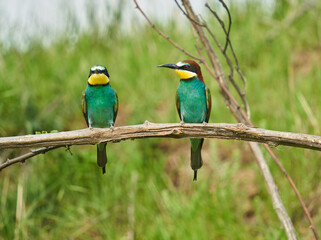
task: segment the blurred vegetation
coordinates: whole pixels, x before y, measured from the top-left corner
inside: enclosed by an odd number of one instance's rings
[[[192,182],[192,172],[189,166],[189,143],[187,139],[146,139],[108,144],[108,157],[107,174],[103,176],[96,164],[96,147],[71,147],[72,154],[62,149],[47,153],[28,161],[24,164],[12,166],[0,173],[0,239],[126,239],[134,232],[137,239],[287,239],[274,211],[263,180],[246,143],[234,141],[206,140],[203,152],[204,163],[197,182]],[[78,33],[76,40],[67,34],[45,49],[39,41],[35,41],[27,51],[22,52],[14,48],[0,51],[0,136],[31,134],[36,131],[73,130],[86,127],[80,108],[80,95],[85,88],[89,68],[96,64],[107,65],[112,86],[118,93],[120,104],[116,125],[139,124],[147,120],[154,122],[178,122],[174,100],[178,79],[173,72],[156,68],[158,64],[173,63],[187,58],[171,46],[148,26],[134,26],[130,34],[119,32],[121,15],[118,10],[110,26],[102,33],[94,28],[84,33]],[[231,7],[233,22],[231,37],[241,68],[248,80],[247,96],[251,109],[253,122],[258,126],[264,128],[321,135],[319,120],[321,116],[321,37],[320,4],[280,31],[273,40],[268,40],[267,36],[295,7],[282,1],[274,13],[269,13],[259,4],[249,1],[243,8]],[[315,221],[317,228],[321,231],[321,157],[319,152],[278,146],[275,151],[298,187]],[[282,198],[299,234],[301,239],[313,239],[312,234],[299,203],[279,169],[269,160],[271,170],[278,184]],[[213,102],[211,122],[235,122],[221,98],[216,82],[204,71],[205,82],[211,87]],[[160,24],[165,32],[187,49],[196,49],[191,32],[185,30],[190,25],[171,22],[165,25]],[[24,151],[0,151],[1,159],[17,156]],[[217,24],[213,22],[220,39],[225,40]],[[208,16],[209,21],[214,21],[212,17]]]

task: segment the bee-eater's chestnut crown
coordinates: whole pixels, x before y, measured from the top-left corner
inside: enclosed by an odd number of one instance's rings
[[[174,69],[176,73],[177,73],[181,80],[190,79],[196,77],[201,81],[203,82],[203,78],[200,67],[195,61],[189,60],[184,60],[184,61],[176,63],[177,64],[166,64],[158,66],[159,67],[165,67],[169,68]]]

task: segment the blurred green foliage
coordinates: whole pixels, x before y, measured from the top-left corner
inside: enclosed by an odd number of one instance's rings
[[[96,147],[71,147],[72,154],[62,149],[53,151],[29,160],[25,164],[12,166],[0,173],[0,239],[127,239],[133,232],[137,239],[287,239],[274,211],[263,180],[246,143],[220,140],[206,140],[203,155],[205,164],[199,173],[199,180],[192,183],[192,171],[189,166],[189,144],[187,139],[145,139],[108,144],[108,157],[107,174],[102,176],[96,164]],[[153,122],[178,122],[174,100],[178,79],[173,72],[155,68],[160,64],[176,62],[187,58],[148,26],[133,26],[132,33],[124,34],[118,31],[121,15],[119,11],[109,28],[102,34],[95,29],[79,35],[76,41],[71,41],[68,35],[47,48],[35,41],[25,53],[12,48],[0,54],[0,136],[20,135],[53,130],[73,130],[86,127],[80,108],[81,93],[85,89],[89,68],[96,64],[107,65],[112,86],[118,93],[120,104],[116,126],[142,123],[146,120]],[[273,40],[267,40],[268,32],[273,31],[289,12],[296,10],[283,2],[284,8],[278,7],[275,13],[269,14],[257,4],[249,2],[244,8],[232,7],[233,24],[231,38],[243,72],[248,80],[247,96],[251,109],[253,123],[260,127],[284,131],[300,132],[320,135],[321,103],[321,23],[319,15],[320,5],[296,20],[293,24],[279,32]],[[320,231],[321,228],[321,158],[319,152],[278,146],[275,150],[298,187]],[[284,177],[273,162],[269,161],[270,168],[278,184],[282,198],[299,234],[302,239],[312,239],[312,234],[299,203]],[[221,98],[217,84],[204,69],[204,79],[211,89],[213,101],[211,122],[235,122]],[[160,24],[165,32],[187,49],[196,52],[192,34],[179,24],[171,22],[165,25]],[[211,25],[222,42],[224,37],[212,17],[208,16]],[[0,151],[1,158],[18,156],[22,151]]]

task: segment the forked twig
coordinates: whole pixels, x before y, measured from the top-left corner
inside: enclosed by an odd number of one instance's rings
[[[225,9],[228,14],[229,22],[228,31],[227,29],[226,37],[226,41],[225,45],[224,50],[223,52],[225,53],[229,42],[231,44],[229,37],[231,27],[232,21],[231,17],[230,12],[224,1],[220,0],[219,0]]]
[[[196,21],[189,16],[183,9],[177,1],[178,0],[174,0],[176,4],[179,9],[188,19],[189,20],[194,23],[202,27],[204,27],[204,26],[203,24]]]
[[[226,52],[226,51],[225,47],[224,50],[218,41],[215,35],[207,25],[205,21],[203,21],[206,29],[210,35],[214,40],[225,58],[227,63],[228,63],[230,70],[229,79],[233,86],[236,90],[242,101],[248,118],[250,119],[250,109],[247,101],[245,96],[246,92],[247,85],[247,81],[245,77],[242,73],[240,69],[238,60],[236,55],[231,41],[230,40],[229,35],[230,29],[232,22],[230,14],[228,9],[224,1],[220,0],[219,1],[221,2],[228,13],[229,19],[229,28],[227,31],[226,29],[223,21],[214,10],[210,7],[208,3],[205,4],[205,5],[215,17],[220,24],[226,36],[226,46],[229,45],[235,62],[235,68],[237,72],[243,83],[243,87],[242,92],[239,87],[234,80],[233,71],[234,67],[229,57]]]
[[[226,41],[225,46],[223,52],[225,54],[228,44],[231,44],[229,37],[232,21],[229,9],[228,8],[224,1],[220,0],[219,1],[223,7],[226,11],[228,15],[229,21],[229,23],[228,30],[226,31],[224,22],[222,21],[216,12],[211,10],[207,2],[205,5],[207,7],[208,7],[217,19],[222,27],[223,31],[224,30],[226,37]]]
[[[135,4],[137,9],[138,9],[148,22],[155,31],[159,33],[162,37],[169,41],[174,47],[178,49],[188,56],[199,61],[200,61],[200,59],[192,54],[188,52],[181,47],[176,43],[169,37],[166,35],[161,31],[151,22],[147,16],[142,10],[138,4],[136,0],[133,0]]]

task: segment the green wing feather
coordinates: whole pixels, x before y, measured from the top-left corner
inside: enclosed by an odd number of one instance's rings
[[[212,102],[210,90],[207,85],[206,87],[205,85],[206,100],[207,114],[206,118],[206,122],[208,122],[210,117],[212,105]]]
[[[87,105],[85,92],[83,92],[82,94],[81,101],[82,99],[82,103],[81,108],[85,119],[87,124],[87,126],[89,126],[88,122],[88,118]]]
[[[115,91],[115,95],[116,103],[114,105],[114,119],[113,120],[115,124],[116,116],[117,118],[119,104],[118,97],[117,93]]]
[[[176,91],[176,106],[177,110],[180,120],[182,120],[181,117],[180,106],[180,102],[179,98],[178,91]]]

